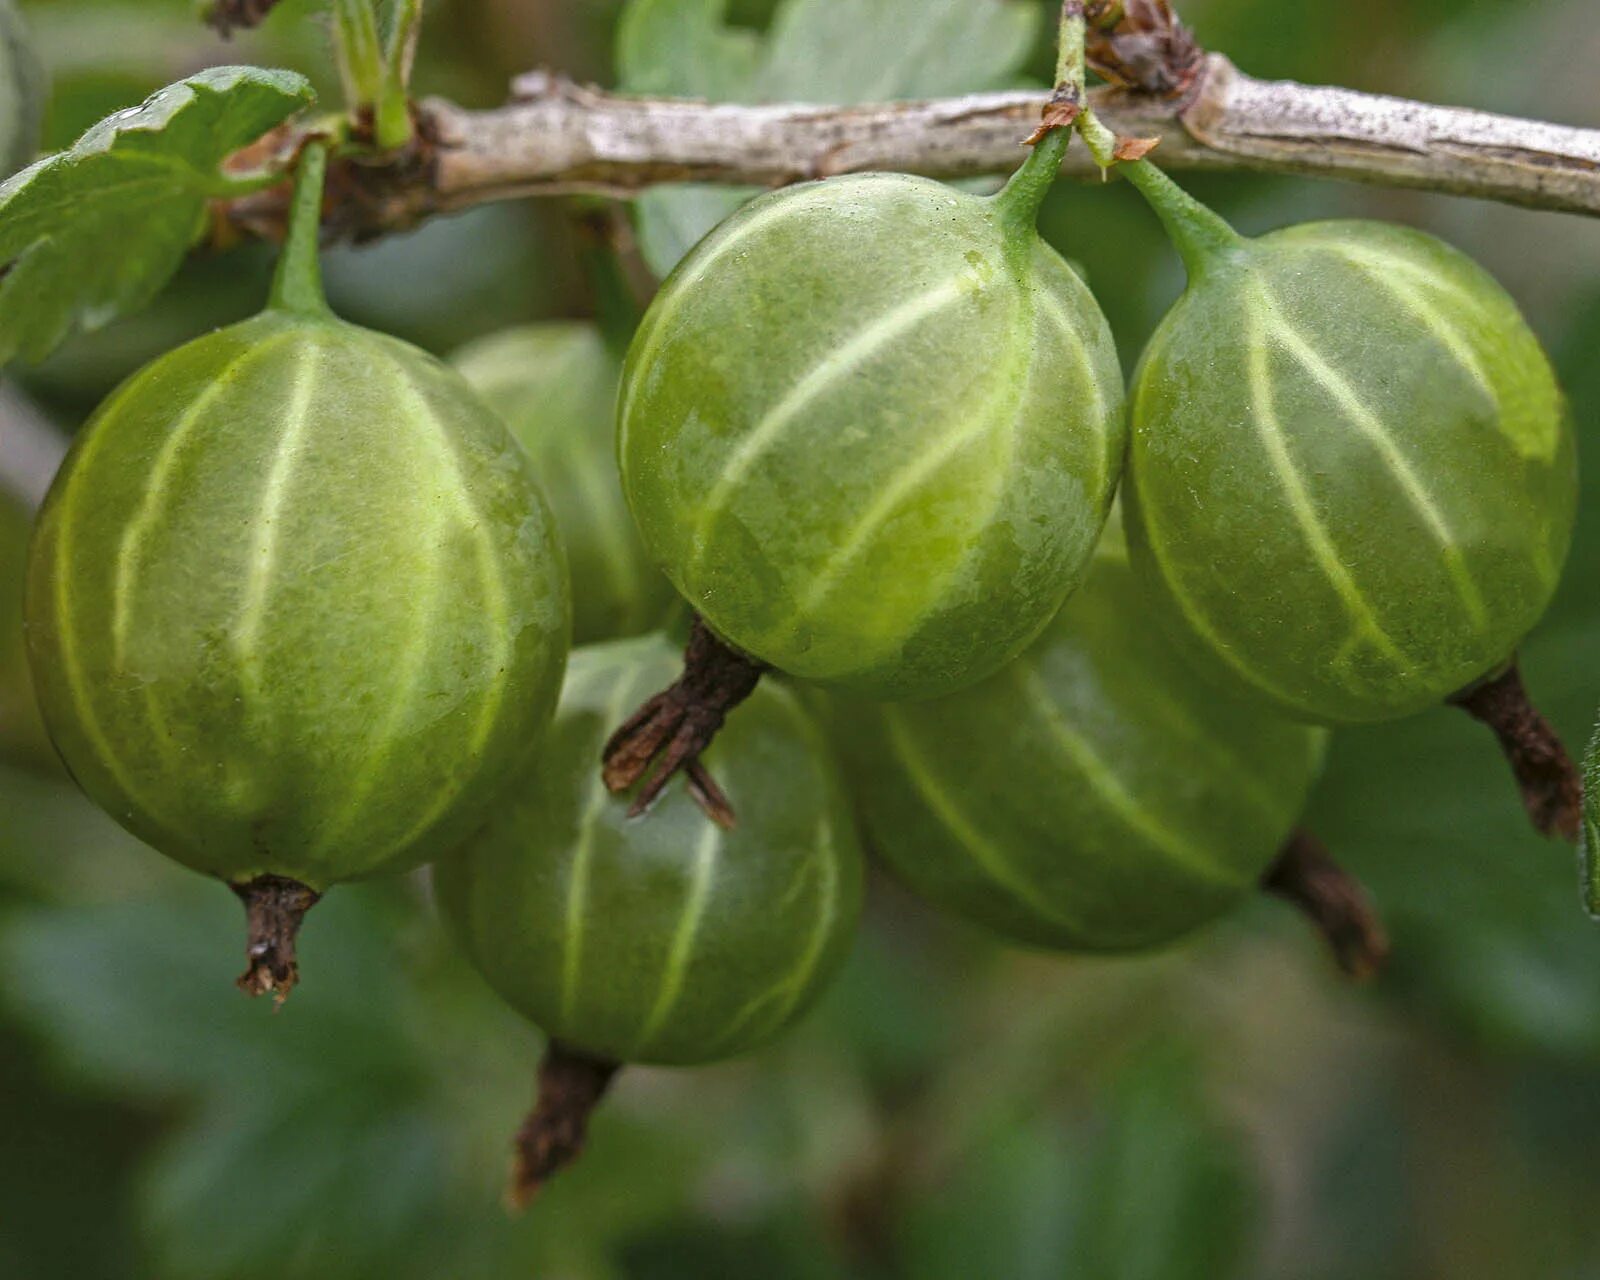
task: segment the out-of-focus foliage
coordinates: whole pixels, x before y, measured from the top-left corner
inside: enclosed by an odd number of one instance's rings
[[[93,328],[142,308],[169,280],[204,227],[207,199],[248,192],[261,181],[224,171],[225,159],[312,101],[311,85],[298,73],[241,67],[210,69],[159,90],[139,106],[125,109],[89,129],[68,149],[41,160],[0,185],[0,210],[6,218],[0,240],[0,363],[19,355],[35,362],[51,352],[74,328]]]
[[[539,1042],[452,956],[415,881],[346,888],[315,909],[303,940],[307,980],[281,1014],[242,1001],[227,980],[240,965],[238,907],[224,890],[165,867],[46,771],[0,770],[0,1254],[0,1275],[39,1280],[250,1280],[260,1277],[647,1280],[1110,1276],[1111,1280],[1574,1280],[1600,1271],[1600,934],[1580,910],[1573,853],[1529,834],[1488,735],[1446,709],[1400,724],[1338,735],[1311,819],[1379,899],[1396,941],[1392,971],[1368,991],[1343,989],[1298,920],[1266,901],[1173,953],[1121,961],[1066,960],[1005,950],[881,884],[842,982],[794,1034],[751,1060],[699,1072],[625,1072],[582,1160],[514,1223],[497,1207],[509,1136],[528,1100]],[[1587,123],[1600,122],[1600,37],[1586,0],[1184,0],[1178,7],[1203,41],[1259,75],[1293,75]],[[1050,73],[1044,0],[963,0],[972,27],[942,35],[929,4],[737,0],[680,27],[703,73],[783,62],[783,90],[744,87],[737,97],[860,96],[874,83],[840,78],[928,62],[941,78],[880,91],[953,93]],[[1189,183],[1247,231],[1317,216],[1383,216],[1434,230],[1475,255],[1506,283],[1557,357],[1584,447],[1600,428],[1600,224],[1413,193],[1234,175]],[[564,241],[560,206],[500,206],[329,261],[335,306],[443,351],[509,322],[592,311]],[[209,64],[292,66],[334,92],[312,0],[284,0],[266,25],[224,46],[195,21],[192,0],[42,0],[25,6],[54,79],[46,141],[61,147],[98,118]],[[430,3],[418,88],[491,104],[514,68],[543,62],[593,76],[614,65],[618,0],[440,0]],[[260,305],[270,254],[258,249],[191,262],[152,309],[67,345],[23,382],[70,429],[137,362]],[[1045,230],[1088,273],[1130,363],[1182,279],[1151,215],[1121,183],[1056,191]],[[1574,746],[1583,743],[1600,689],[1600,477],[1589,475],[1565,590],[1523,654],[1529,683]],[[777,8],[818,34],[803,56],[766,26]],[[668,42],[652,75],[687,77]],[[650,88],[712,93],[701,81],[661,79]],[[0,636],[0,688],[18,676]]]
[[[918,98],[1004,87],[1014,84],[1039,25],[1039,6],[1004,0],[785,0],[778,4],[765,33],[727,25],[727,0],[635,0],[626,10],[617,35],[620,85],[629,92],[737,102],[811,101],[844,103]],[[692,245],[754,192],[699,186],[651,190],[635,203],[641,251],[655,274],[664,276]]]

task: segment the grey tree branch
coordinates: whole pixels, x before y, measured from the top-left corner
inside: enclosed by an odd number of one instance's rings
[[[510,104],[491,110],[469,110],[436,98],[419,104],[420,148],[391,165],[348,164],[332,188],[331,234],[360,240],[484,202],[527,196],[586,192],[629,197],[657,184],[683,181],[766,186],[851,171],[890,169],[944,178],[1001,173],[1012,170],[1043,103],[1041,95],[1015,92],[851,107],[794,104],[759,106],[629,98],[586,87],[540,72],[519,78]],[[1119,134],[1160,137],[1159,162],[1170,169],[1288,172],[1450,192],[1539,208],[1600,215],[1600,132],[1334,88],[1258,80],[1239,71],[1222,55],[1209,54],[1183,97],[1173,100],[1121,89],[1096,90],[1094,108]],[[226,211],[232,223],[272,235],[282,214],[280,193],[249,198]],[[1064,171],[1084,177],[1096,173],[1084,148],[1073,148]]]

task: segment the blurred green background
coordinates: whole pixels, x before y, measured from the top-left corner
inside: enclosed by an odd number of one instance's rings
[[[628,1071],[594,1127],[588,1155],[514,1222],[498,1207],[510,1133],[529,1099],[539,1045],[443,944],[418,880],[341,889],[312,916],[301,950],[310,977],[281,1015],[232,991],[241,927],[233,897],[144,850],[76,795],[14,709],[21,662],[14,643],[23,506],[0,506],[0,714],[8,725],[0,784],[0,1276],[20,1280],[211,1280],[827,1278],[1090,1277],[1096,1280],[1579,1280],[1600,1275],[1600,936],[1579,908],[1573,853],[1529,834],[1489,736],[1449,710],[1338,737],[1311,821],[1378,898],[1395,938],[1392,969],[1370,989],[1345,989],[1298,919],[1264,901],[1175,952],[1127,961],[1071,960],[1006,950],[877,882],[858,949],[836,989],[794,1035],[752,1059],[699,1072]],[[1589,0],[1186,0],[1179,8],[1202,41],[1250,70],[1600,126],[1600,31]],[[589,311],[566,204],[550,201],[491,207],[328,261],[335,308],[441,351],[515,321]],[[1600,223],[1440,197],[1286,179],[1228,177],[1190,183],[1246,231],[1321,216],[1382,216],[1433,230],[1480,258],[1517,296],[1559,363],[1585,446],[1600,423]],[[41,0],[25,6],[54,79],[47,144],[61,147],[93,120],[200,66],[237,60],[296,66],[332,90],[317,2],[285,0],[267,26],[224,45],[195,21],[191,0]],[[694,80],[713,60],[657,67],[617,57],[618,0],[433,0],[418,88],[489,106],[514,72],[542,63],[600,83]],[[150,312],[71,343],[40,368],[15,371],[32,407],[0,402],[0,416],[39,415],[70,432],[116,380],[157,352],[259,306],[271,254],[259,247],[193,262]],[[1085,268],[1130,361],[1180,283],[1179,266],[1136,196],[1117,184],[1058,188],[1044,216],[1049,238]],[[1592,471],[1564,593],[1523,654],[1529,684],[1575,747],[1586,737],[1600,690],[1600,482]],[[1031,38],[921,51],[899,92],[1043,82],[1052,61],[1042,3],[963,0]],[[838,45],[792,60],[786,88],[834,97],[849,50],[905,51],[850,24],[874,9],[915,27],[935,0],[827,0]],[[773,0],[732,0],[739,41],[760,41]]]

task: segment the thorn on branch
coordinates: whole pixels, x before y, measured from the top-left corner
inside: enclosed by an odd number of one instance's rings
[[[1579,772],[1555,730],[1531,702],[1515,660],[1503,673],[1451,698],[1450,702],[1489,727],[1495,734],[1520,789],[1524,806],[1533,825],[1542,835],[1576,842],[1582,822],[1582,784]]]
[[[214,0],[203,12],[203,20],[217,31],[224,39],[231,38],[232,31],[237,28],[250,29],[259,25],[276,5],[279,0]]]
[[[294,879],[272,875],[263,875],[242,884],[229,884],[245,905],[247,916],[247,970],[235,981],[240,989],[252,997],[272,993],[277,1006],[281,1006],[297,983],[299,975],[296,950],[297,937],[306,914],[320,899],[320,894]]]
[[[1203,69],[1205,55],[1191,33],[1179,21],[1169,0],[1091,0],[1086,13],[1089,23],[1086,56],[1089,67],[1112,86],[1165,99],[1184,97],[1194,87]]]
[[[541,1062],[535,1108],[522,1125],[515,1138],[512,1179],[507,1191],[507,1204],[514,1210],[523,1210],[548,1179],[575,1160],[584,1148],[589,1120],[621,1066],[617,1062],[590,1056],[551,1041]]]
[[[685,650],[683,674],[665,690],[653,696],[609,738],[602,752],[602,779],[612,793],[625,791],[649,774],[629,810],[630,817],[642,814],[677,772],[686,772],[691,795],[711,819],[727,829],[733,827],[736,817],[725,794],[698,759],[723,725],[726,715],[754,691],[765,665],[725,645],[697,615]]]
[[[1387,933],[1364,886],[1335,862],[1324,844],[1306,829],[1295,829],[1260,882],[1265,891],[1293,905],[1304,914],[1323,937],[1341,971],[1354,981],[1366,981],[1380,972],[1388,958],[1390,946]]]

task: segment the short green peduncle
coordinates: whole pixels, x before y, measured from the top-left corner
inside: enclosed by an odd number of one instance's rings
[[[326,157],[326,143],[312,140],[301,152],[285,242],[277,264],[268,304],[270,309],[312,315],[328,315],[329,309],[323,292],[319,256],[319,242]]]
[[[1034,142],[1032,152],[994,198],[1005,223],[1010,227],[1032,226],[1045,196],[1057,177],[1072,134],[1071,121],[1050,128]],[[1084,53],[1086,36],[1082,0],[1063,0],[1059,25],[1056,88],[1051,105],[1067,104],[1075,108],[1084,102],[1085,82]]]
[[[1031,153],[997,194],[993,198],[1004,222],[1009,226],[1031,227],[1046,194],[1058,176],[1062,161],[1072,136],[1070,127],[1059,127],[1051,130],[1033,146]]]
[[[1191,196],[1154,164],[1142,159],[1118,165],[1155,211],[1183,261],[1191,279],[1197,278],[1210,268],[1236,255],[1246,241],[1225,220]]]

